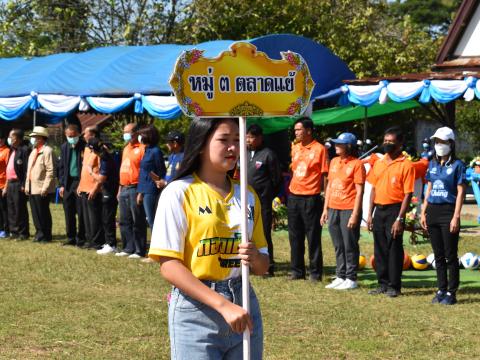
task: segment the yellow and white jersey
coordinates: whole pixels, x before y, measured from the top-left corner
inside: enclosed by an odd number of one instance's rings
[[[241,272],[238,254],[238,246],[241,241],[241,225],[240,184],[231,179],[231,190],[225,199],[194,174],[172,182],[162,192],[158,205],[153,228],[149,257],[158,261],[160,257],[167,257],[179,259],[198,279],[205,280],[219,281],[240,276]],[[263,229],[259,199],[252,188],[248,188],[247,192],[248,200],[248,229],[249,239],[254,242],[261,253],[268,254],[267,246]]]

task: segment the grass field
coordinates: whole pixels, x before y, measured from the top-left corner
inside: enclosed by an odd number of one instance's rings
[[[35,244],[30,241],[0,240],[0,359],[165,359],[169,357],[166,296],[170,287],[160,277],[157,265],[111,256],[102,257],[90,251],[60,246],[64,229],[63,213],[60,206],[52,205],[55,242],[47,245]],[[375,275],[369,268],[360,274],[360,289],[348,293],[323,289],[329,278],[334,272],[334,259],[332,246],[327,231],[323,231],[323,246],[327,277],[323,283],[313,284],[308,281],[287,281],[289,252],[287,232],[281,231],[273,233],[278,267],[277,276],[269,279],[255,277],[252,281],[259,297],[264,319],[266,359],[464,359],[479,358],[480,271],[461,270],[461,289],[458,294],[459,304],[450,308],[430,304],[435,286],[435,275],[433,271],[405,271],[404,276],[404,295],[395,299],[367,295],[368,288],[375,286]],[[461,237],[460,254],[469,251],[480,253],[480,236],[469,235]],[[362,233],[361,252],[369,256],[373,251],[372,239],[368,234]],[[415,248],[406,244],[407,251],[411,254],[418,252],[426,255],[432,251],[428,244],[421,244]]]

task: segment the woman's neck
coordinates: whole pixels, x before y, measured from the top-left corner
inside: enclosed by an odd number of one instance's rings
[[[442,165],[443,165],[449,160],[451,155],[450,154],[448,155],[439,157],[440,163]]]
[[[201,167],[197,172],[197,176],[203,181],[220,193],[222,196],[226,196],[230,190],[230,184],[226,173],[222,172],[214,171],[211,169],[206,169],[205,167]]]

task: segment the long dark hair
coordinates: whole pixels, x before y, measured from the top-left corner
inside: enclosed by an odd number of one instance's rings
[[[184,152],[184,156],[177,174],[174,179],[175,180],[188,176],[197,171],[200,167],[201,161],[200,157],[203,150],[209,137],[217,128],[222,122],[229,120],[235,122],[237,119],[232,118],[204,119],[206,118],[194,118],[191,123],[187,136]]]

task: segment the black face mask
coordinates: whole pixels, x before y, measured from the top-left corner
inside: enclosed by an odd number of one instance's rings
[[[383,146],[383,150],[385,154],[389,154],[393,153],[396,149],[396,145],[391,143],[384,143]]]

